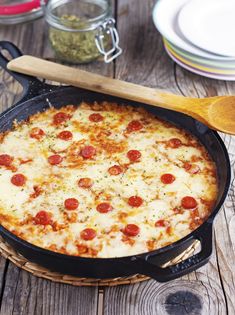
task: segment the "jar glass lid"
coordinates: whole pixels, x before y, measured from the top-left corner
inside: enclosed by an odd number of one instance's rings
[[[40,8],[41,4],[42,4],[47,1],[37,0],[20,0],[22,1],[16,0],[4,0],[0,2],[0,15],[4,16],[5,15],[16,15],[26,13],[36,9]]]

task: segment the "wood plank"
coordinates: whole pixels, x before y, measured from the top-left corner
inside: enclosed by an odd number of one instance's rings
[[[202,315],[213,314],[234,314],[235,295],[234,278],[235,273],[234,266],[234,244],[235,240],[234,229],[234,209],[235,195],[233,186],[228,199],[219,215],[215,225],[214,251],[209,263],[195,272],[169,283],[161,284],[152,280],[147,282],[130,286],[109,288],[104,290],[104,314],[139,314],[158,314],[198,314]],[[200,77],[182,69],[171,61],[164,51],[161,38],[153,25],[151,17],[151,11],[154,1],[137,2],[133,0],[119,0],[118,4],[119,26],[119,31],[121,39],[121,44],[124,48],[124,53],[116,62],[116,77],[125,80],[167,90],[182,95],[197,97],[220,95],[229,93],[234,94],[235,84]],[[235,137],[227,136],[223,137],[230,150],[231,154],[234,149]],[[233,163],[233,173],[235,171]]]
[[[223,301],[223,297],[220,289],[215,282],[208,283],[195,280],[177,280],[161,284],[153,280],[152,280],[138,284],[105,289],[104,298],[104,315],[117,315],[121,314],[130,315],[134,314],[143,315],[189,315],[209,315],[207,314],[219,315],[226,314],[226,307]],[[213,286],[213,290],[211,289],[211,285]]]
[[[5,110],[19,99],[22,91],[22,88],[19,83],[14,80],[7,72],[3,71],[3,69],[0,69],[0,112],[4,111]]]
[[[29,315],[33,314],[58,315],[67,315],[84,314],[84,309],[87,315],[93,315],[97,313],[98,295],[98,288],[87,287],[83,288],[75,287],[67,285],[58,284],[45,280],[37,278],[26,272],[21,270],[11,263],[8,265],[2,257],[0,260],[0,289],[2,293],[0,315],[16,314]],[[41,19],[31,23],[14,26],[1,27],[0,32],[1,38],[13,42],[26,54],[30,54],[51,60],[55,60],[53,52],[50,47],[47,37],[45,22]],[[12,105],[20,96],[22,89],[20,85],[5,72],[0,69],[0,109],[3,110]],[[79,65],[80,69],[84,69],[112,77],[114,72],[114,63],[105,65],[101,59],[88,65]]]
[[[22,24],[15,26],[1,26],[0,33],[3,39],[14,43],[15,45],[19,47],[23,54],[27,54],[39,57],[42,57],[46,59],[59,62],[55,57],[52,49],[50,46],[49,40],[47,35],[47,31],[48,27],[43,19],[40,19],[33,22]],[[104,63],[102,57],[98,59],[98,60],[86,65],[79,65],[75,66],[82,69],[112,77],[113,73],[114,63],[106,64]],[[37,40],[32,40],[35,38]]]
[[[70,285],[65,285],[37,278],[27,272],[22,270],[10,263],[7,271],[5,285],[0,312],[1,315],[48,315],[52,314],[61,315],[67,315],[84,314],[85,309],[87,315],[94,315],[97,311],[97,288],[86,287],[74,287]]]
[[[5,281],[6,271],[8,267],[9,263],[9,261],[4,258],[1,255],[0,258],[0,301],[2,300],[3,292],[4,294],[5,285]]]
[[[195,275],[198,279],[198,280],[210,282],[211,277],[219,285],[220,285],[226,307],[226,311],[229,314],[235,314],[235,264],[234,266],[235,254],[234,248],[235,242],[235,233],[233,228],[235,220],[234,210],[235,208],[235,193],[234,180],[233,180],[230,191],[225,203],[214,224],[214,253],[209,264],[199,270]],[[234,94],[235,88],[235,83],[230,83],[228,88],[227,82],[210,79],[202,78],[176,66],[176,77],[182,92],[187,95],[210,96],[228,94]],[[235,164],[234,160],[235,148],[235,137],[227,135],[221,134],[230,155],[233,175],[235,172]]]
[[[174,77],[174,71],[173,62],[170,61],[163,49],[163,44],[161,39],[153,24],[151,16],[151,12],[154,2],[150,0],[146,1],[124,0],[118,0],[118,29],[120,37],[120,45],[123,49],[123,54],[116,60],[115,73],[116,78],[135,83],[143,84],[150,87],[155,87],[159,89],[166,89],[172,93],[181,94]]]
[[[212,258],[206,266],[193,273],[171,283],[161,284],[151,281],[139,284],[105,289],[104,303],[105,309],[103,314],[145,314],[182,314],[188,313],[201,315],[214,314],[222,315],[226,314],[233,315],[235,302],[234,278],[235,222],[234,216],[235,198],[235,184],[233,180],[233,185],[226,203],[215,224],[215,250]],[[235,88],[234,83],[205,79],[193,74],[176,66],[167,56],[163,49],[161,39],[154,28],[151,18],[151,11],[154,1],[119,0],[118,11],[118,22],[121,41],[120,45],[124,50],[123,55],[115,62],[115,69],[116,77],[121,79],[167,90],[176,93],[191,96],[210,96],[228,93],[234,94]],[[3,299],[0,314],[83,314],[85,309],[88,314],[96,314],[97,290],[90,288],[77,288],[56,284],[36,278],[10,264],[8,270],[3,257],[0,261],[0,288],[2,286]],[[45,40],[46,36],[43,19],[33,23],[23,24],[16,27],[1,27],[0,33],[2,38],[14,41],[24,52],[38,56],[43,56],[49,60],[54,59],[53,54]],[[14,81],[5,78],[0,84],[0,103],[3,109],[9,106],[15,100],[15,91],[18,95],[21,87],[14,85]],[[79,66],[80,68],[110,76],[113,76],[113,65],[105,65],[100,60],[87,66]],[[234,139],[229,136],[223,137],[229,149],[233,167],[234,167]],[[7,90],[4,84],[11,87]],[[14,93],[10,92],[13,87]]]

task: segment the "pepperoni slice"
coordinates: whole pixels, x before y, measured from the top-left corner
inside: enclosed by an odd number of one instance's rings
[[[167,227],[169,225],[168,221],[164,220],[165,219],[161,219],[155,222],[155,227]]]
[[[1,154],[0,157],[0,165],[3,166],[10,166],[14,158],[7,154]]]
[[[56,165],[61,163],[63,159],[60,155],[56,154],[54,155],[52,155],[48,157],[48,162],[52,165]]]
[[[26,181],[26,177],[22,174],[16,174],[14,175],[13,175],[11,179],[11,183],[15,185],[16,186],[22,186],[24,185]]]
[[[114,175],[114,176],[118,175],[122,173],[122,169],[119,165],[115,165],[113,166],[108,169],[108,171],[110,175]]]
[[[140,207],[142,205],[143,201],[143,199],[141,197],[137,196],[131,196],[128,200],[128,204],[133,207]]]
[[[124,234],[128,236],[136,236],[140,233],[140,229],[137,225],[133,224],[127,224],[123,231]]]
[[[65,122],[71,118],[71,115],[68,114],[63,112],[60,112],[56,113],[53,117],[53,122],[56,126],[57,125],[61,124]]]
[[[168,174],[164,174],[161,176],[161,180],[163,184],[170,184],[174,182],[175,180],[175,176],[171,174],[166,173]]]
[[[56,136],[62,140],[68,141],[72,139],[73,137],[73,136],[72,132],[68,131],[69,130],[66,130],[62,131]]]
[[[89,116],[89,120],[93,122],[98,122],[103,121],[104,117],[100,114],[98,113],[94,113]]]
[[[192,209],[196,208],[198,204],[196,200],[192,197],[190,196],[186,196],[182,198],[181,202],[181,206],[185,209]]]
[[[89,178],[81,178],[78,182],[78,186],[82,188],[89,188],[93,185],[93,181]]]
[[[96,208],[98,212],[102,213],[106,213],[112,211],[113,208],[111,204],[106,202],[105,202],[98,204]]]
[[[64,201],[64,205],[67,210],[74,210],[78,208],[79,204],[78,200],[75,198],[69,198]]]
[[[182,145],[182,141],[180,139],[176,138],[173,138],[168,141],[168,145],[172,148],[177,148],[181,146]]]
[[[32,138],[36,138],[34,139],[40,140],[45,134],[45,132],[41,129],[37,127],[33,127],[35,128],[32,128],[30,132],[30,137]]]
[[[183,166],[186,171],[189,171],[192,165],[193,164],[191,164],[187,162],[185,162]]]
[[[191,174],[196,174],[200,172],[200,167],[196,164],[191,164],[187,162],[185,164],[184,162],[184,167],[187,172]]]
[[[141,130],[143,127],[142,123],[138,120],[134,120],[130,122],[129,123],[127,127],[127,131],[129,131],[129,132]]]
[[[43,210],[41,211],[39,211],[34,218],[34,220],[35,224],[42,225],[48,225],[52,223],[51,216],[51,214]]]
[[[85,146],[81,151],[81,155],[85,158],[87,159],[93,157],[96,153],[96,149],[92,146]]]
[[[141,156],[141,152],[137,150],[130,150],[127,152],[127,156],[131,162],[135,162],[139,160]]]
[[[80,236],[82,239],[87,241],[90,240],[94,239],[96,236],[97,235],[95,230],[91,228],[87,228],[83,230],[82,230],[80,234]]]

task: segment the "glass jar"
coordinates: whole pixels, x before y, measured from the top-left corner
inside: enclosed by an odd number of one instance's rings
[[[40,17],[43,15],[43,11],[41,5],[46,3],[43,2],[45,1],[39,0],[6,0],[2,0],[4,1],[0,1],[0,24],[8,25],[20,23],[32,20]]]
[[[119,41],[118,34],[114,26],[115,21],[111,17],[110,0],[50,0],[45,7],[45,18],[49,25],[49,38],[51,45],[55,52],[57,59],[71,63],[86,63],[97,59],[100,55],[104,55],[104,61],[109,62],[121,54],[121,50],[118,44]]]

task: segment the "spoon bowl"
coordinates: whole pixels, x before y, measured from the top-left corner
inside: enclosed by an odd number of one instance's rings
[[[235,128],[235,96],[227,96],[220,99],[213,101],[208,107],[208,114],[209,122],[213,127],[213,128],[221,131],[225,133],[234,134]]]

